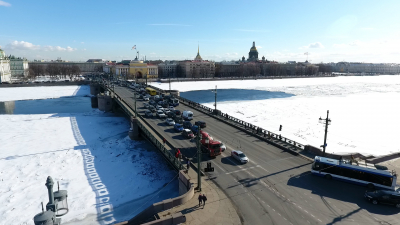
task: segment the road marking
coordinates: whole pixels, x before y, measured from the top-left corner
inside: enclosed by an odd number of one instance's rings
[[[222,172],[226,172],[226,170],[225,170],[221,167],[217,165],[219,164],[215,163],[213,164],[216,165],[220,170],[221,168]]]
[[[230,172],[227,172],[225,173],[226,175],[239,172],[244,171],[246,170],[256,168],[261,166],[258,165],[256,166],[245,168],[238,170]]]

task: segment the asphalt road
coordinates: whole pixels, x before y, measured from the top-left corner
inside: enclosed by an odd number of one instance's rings
[[[244,224],[252,225],[257,224],[400,224],[399,210],[393,206],[379,205],[373,205],[364,199],[365,188],[358,186],[333,180],[327,180],[323,178],[312,176],[310,172],[311,162],[301,157],[286,152],[200,112],[182,104],[175,109],[184,110],[191,110],[194,114],[194,121],[201,120],[207,123],[205,130],[215,139],[223,141],[228,148],[221,156],[211,159],[204,155],[202,161],[210,160],[216,170],[206,175],[221,188],[234,204]],[[158,131],[163,134],[169,144],[181,150],[184,155],[192,158],[195,154],[195,143],[184,138],[173,130],[173,126],[167,126],[163,120],[154,117],[146,120]],[[129,88],[115,87],[117,94],[133,107],[134,103],[133,93]],[[231,157],[230,153],[233,148],[243,151],[248,157],[250,162],[243,165]],[[139,113],[144,116],[143,100],[137,100],[137,108]]]

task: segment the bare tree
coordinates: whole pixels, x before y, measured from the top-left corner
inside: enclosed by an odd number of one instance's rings
[[[72,78],[73,80],[76,76],[80,75],[81,71],[79,67],[80,66],[74,65],[71,67],[71,72]]]

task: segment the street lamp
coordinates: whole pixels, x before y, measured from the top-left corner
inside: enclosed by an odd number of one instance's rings
[[[215,115],[218,115],[217,110],[217,86],[216,84],[215,89],[214,91],[211,91],[215,93],[215,102],[214,104],[215,108],[215,112],[214,110]]]
[[[319,146],[322,147],[323,147],[323,156],[325,156],[325,150],[327,146],[326,139],[327,139],[328,125],[331,125],[331,120],[327,117],[329,117],[329,110],[327,110],[327,115],[326,119],[322,119],[320,116],[319,121],[319,123],[325,124],[325,132],[324,141],[324,145]]]
[[[59,190],[59,183],[58,186],[58,191],[53,192],[53,187],[54,183],[51,177],[48,176],[45,184],[48,190],[49,201],[46,205],[46,211],[44,211],[43,202],[42,203],[42,212],[35,215],[34,220],[35,225],[61,225],[61,218],[55,218],[63,216],[68,213],[69,209],[68,208],[68,204],[67,200],[68,194],[66,190]]]

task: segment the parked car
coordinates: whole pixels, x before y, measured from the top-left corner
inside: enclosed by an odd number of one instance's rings
[[[155,111],[156,113],[156,108],[152,105],[150,105],[149,108],[150,111],[154,113]]]
[[[192,111],[183,111],[182,116],[184,119],[185,120],[190,120],[188,121],[193,120],[193,116],[194,116]]]
[[[197,135],[198,131],[199,131],[199,127],[197,125],[193,125],[191,128],[192,132]]]
[[[249,161],[245,154],[242,152],[238,150],[232,150],[231,155],[234,158],[242,163],[246,163],[249,162]]]
[[[183,124],[175,123],[174,127],[175,131],[180,132],[184,131],[183,130],[183,126],[181,125]]]
[[[148,96],[144,96],[143,99],[145,101],[149,101],[149,97]]]
[[[149,104],[148,103],[144,103],[143,106],[145,108],[149,108]]]
[[[149,110],[146,110],[145,113],[146,116],[149,117],[153,117],[153,113]]]
[[[206,127],[206,122],[202,121],[197,121],[196,120],[195,125],[201,126],[199,127],[204,128]]]
[[[175,115],[175,113],[170,111],[170,112],[166,114],[168,118],[172,118],[173,119]]]
[[[175,110],[175,114],[177,115],[181,115],[181,111],[179,110]]]
[[[369,191],[365,192],[365,195],[364,195],[366,199],[376,205],[376,204],[380,203],[383,204],[394,205],[398,208],[400,208],[400,193],[395,191],[385,190],[377,190],[373,191]]]
[[[182,131],[182,135],[186,138],[193,138],[194,136],[193,132],[189,129],[185,129]]]
[[[191,129],[193,125],[190,121],[184,121],[183,123],[183,127],[186,129]]]
[[[175,109],[173,106],[169,106],[169,109],[170,111],[174,111]]]
[[[163,108],[165,109],[163,110],[166,115],[171,111],[167,108]]]
[[[157,110],[163,110],[163,107],[159,105],[156,106]]]
[[[161,118],[165,118],[166,116],[162,110],[159,110],[156,112],[158,117]]]
[[[167,123],[165,124],[171,125],[175,125],[175,123],[173,119],[169,118],[167,118],[165,122]]]

